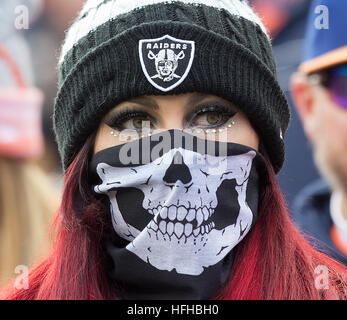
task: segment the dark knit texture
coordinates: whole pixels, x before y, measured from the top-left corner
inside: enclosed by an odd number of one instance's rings
[[[290,116],[288,104],[276,78],[276,70],[270,43],[260,27],[245,19],[231,15],[228,11],[201,5],[190,5],[177,3],[150,5],[120,16],[102,25],[80,40],[67,54],[59,69],[59,90],[55,101],[54,128],[64,169],[65,171],[90,134],[97,130],[103,117],[120,102],[137,96],[148,95],[169,95],[193,92],[199,92],[217,95],[230,101],[239,107],[248,117],[266,149],[277,173],[283,165],[285,154],[284,142],[280,137],[281,129],[284,135],[288,126]],[[177,87],[166,93],[155,88],[147,80],[141,68],[138,52],[139,40],[157,38],[166,35],[185,40],[194,40],[196,48],[194,62],[186,79]]]

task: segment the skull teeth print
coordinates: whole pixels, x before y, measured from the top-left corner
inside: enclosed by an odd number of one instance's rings
[[[183,236],[188,237],[193,234],[196,237],[205,233],[209,233],[215,226],[215,223],[209,219],[213,215],[214,209],[205,207],[196,209],[197,208],[186,208],[183,206],[176,207],[178,206],[170,205],[172,206],[158,206],[157,208],[149,209],[149,213],[155,215],[154,219],[150,223],[147,228],[157,232],[171,236],[174,233],[179,240]]]
[[[209,166],[203,161],[197,163],[194,159],[208,158],[196,152],[182,148],[175,148],[170,150],[150,163],[138,166],[121,167],[113,166],[103,163],[98,164],[97,171],[102,183],[94,187],[96,192],[107,194],[111,203],[111,212],[113,226],[117,234],[129,242],[126,249],[138,256],[141,260],[160,270],[174,271],[178,273],[190,275],[199,275],[208,267],[216,264],[224,258],[236,244],[242,240],[251,227],[254,215],[246,200],[248,181],[256,152],[252,151],[228,156],[220,162],[221,166],[217,171],[209,171]],[[220,205],[218,195],[223,196],[222,203],[234,201],[236,212],[231,213],[236,216],[232,223],[221,224],[221,217],[218,213],[224,210]],[[177,158],[182,160],[181,164],[174,163],[173,159],[180,154]],[[170,259],[166,258],[168,249],[170,253]]]

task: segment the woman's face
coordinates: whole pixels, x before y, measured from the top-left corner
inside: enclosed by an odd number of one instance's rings
[[[220,141],[231,142],[241,144],[252,148],[258,151],[259,140],[257,135],[244,113],[240,111],[237,107],[230,102],[217,96],[198,93],[190,93],[186,94],[163,96],[144,96],[125,101],[114,107],[102,120],[98,130],[94,147],[94,154],[104,149],[125,143],[119,134],[123,129],[132,130],[132,132],[138,132],[140,137],[143,125],[155,132],[162,130],[179,129],[184,130],[199,137],[214,138]],[[211,136],[213,131],[217,132]]]

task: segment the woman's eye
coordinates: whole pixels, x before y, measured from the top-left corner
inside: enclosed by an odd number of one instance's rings
[[[146,128],[153,127],[154,120],[147,113],[136,111],[129,110],[125,110],[113,115],[104,122],[114,129],[119,131],[126,130],[133,130],[140,131]]]
[[[206,120],[208,124],[213,125],[215,125],[219,123],[223,120],[222,117],[222,115],[217,113],[208,113],[206,116]]]
[[[145,124],[142,122],[146,122],[151,121],[147,118],[143,117],[136,117],[132,118],[123,122],[122,125],[124,129],[130,129],[141,130],[144,126]]]
[[[218,127],[223,125],[234,115],[232,114],[228,114],[217,112],[204,112],[204,113],[197,115],[191,124],[191,126],[202,127]]]

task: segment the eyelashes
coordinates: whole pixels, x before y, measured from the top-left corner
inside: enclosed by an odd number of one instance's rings
[[[194,110],[187,116],[187,120],[186,125],[190,125],[194,124],[195,127],[202,128],[216,128],[220,127],[226,123],[230,118],[234,116],[237,112],[234,108],[228,105],[214,104],[207,104],[205,105],[201,105]],[[198,124],[199,117],[202,118],[205,114],[207,117],[206,119],[208,123],[204,124]],[[219,122],[215,122],[216,119]]]
[[[186,115],[184,119],[184,126],[187,127],[210,128],[217,128],[222,126],[237,113],[236,108],[229,104],[215,103],[204,103],[206,104],[199,105]],[[121,131],[127,129],[131,129],[139,131],[142,129],[142,121],[149,121],[151,129],[157,125],[157,119],[148,112],[141,109],[141,107],[134,106],[132,107],[127,107],[126,109],[117,111],[117,109],[107,117],[104,122],[109,126],[116,130]],[[202,119],[206,116],[207,123],[203,124],[199,123],[199,119]]]
[[[139,110],[135,107],[131,107],[130,109],[129,107],[125,109],[114,113],[110,115],[110,117],[105,120],[105,123],[109,126],[119,131],[126,129],[127,129],[124,125],[126,122],[132,119],[142,119],[142,121],[148,121],[155,122],[155,119],[147,112],[140,110]]]

